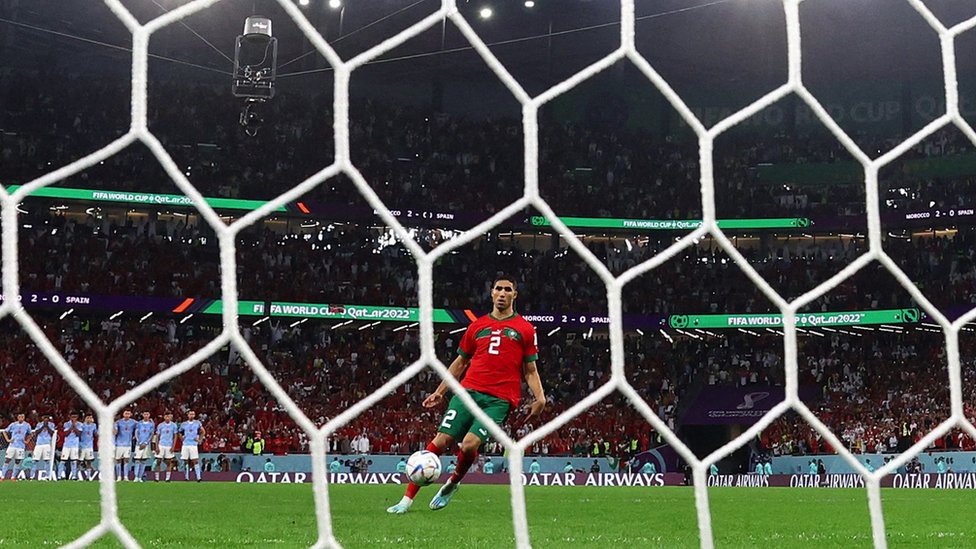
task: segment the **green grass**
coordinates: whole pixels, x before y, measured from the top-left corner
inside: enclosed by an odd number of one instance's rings
[[[229,484],[129,484],[118,485],[120,516],[131,533],[145,547],[302,547],[315,542],[316,530],[310,485]],[[526,487],[531,537],[535,547],[699,547],[692,489],[683,487],[625,488],[564,487]],[[506,547],[514,542],[507,486],[464,486],[448,508],[435,513],[425,507],[434,489],[424,489],[408,516],[388,516],[384,509],[403,493],[399,486],[341,486],[331,487],[336,536],[348,548],[400,545],[407,547]],[[716,547],[871,547],[871,538],[865,491],[856,489],[712,488],[710,492]],[[59,546],[76,538],[99,521],[98,486],[93,483],[4,483],[0,484],[0,547]],[[976,547],[976,522],[968,515],[975,497],[971,491],[883,490],[889,547]],[[115,539],[103,538],[95,547],[119,547]]]

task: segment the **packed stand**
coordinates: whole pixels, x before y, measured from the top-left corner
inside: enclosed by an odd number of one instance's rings
[[[151,220],[117,224],[106,218],[67,216],[38,211],[25,215],[20,244],[20,273],[24,291],[57,291],[120,295],[216,297],[220,294],[218,245],[205,225]],[[244,299],[375,305],[417,306],[415,259],[400,245],[390,245],[386,232],[352,225],[332,225],[304,233],[278,233],[262,225],[243,232],[238,242],[239,296]],[[474,265],[490,265],[488,272],[516,273],[525,288],[519,304],[523,311],[561,311],[599,313],[606,309],[603,281],[568,248],[541,249],[529,240],[497,238],[477,240],[456,255],[446,255],[434,269],[436,307],[472,307],[484,301],[485,287],[467,283]],[[719,247],[707,239],[631,283],[624,292],[624,312],[637,314],[760,313],[776,310],[757,289],[741,290],[754,286]],[[949,237],[915,237],[909,240],[888,239],[887,251],[940,309],[955,315],[976,301],[976,232],[966,228]],[[867,251],[864,239],[794,239],[780,245],[742,247],[740,251],[755,269],[783,296],[790,300],[821,283]],[[865,293],[874,296],[870,308],[913,307],[911,298],[895,279],[873,264],[814,304],[824,310],[854,310]],[[590,242],[590,250],[616,273],[646,260],[669,244],[668,239],[646,239],[628,247],[619,242]]]
[[[901,453],[917,442],[949,416],[949,387],[944,338],[935,333],[918,329],[907,329],[896,335],[879,331],[861,332],[857,338],[834,333],[822,338],[803,338],[799,352],[800,384],[815,384],[821,393],[821,401],[808,404],[816,415],[843,443],[852,453]],[[836,450],[803,420],[793,413],[779,418],[760,435],[760,447],[777,455],[832,453]],[[962,345],[965,414],[970,421],[976,420],[976,391],[969,380],[976,379],[976,362],[971,358],[971,345]],[[962,431],[954,430],[932,443],[931,450],[976,450],[976,441]]]
[[[389,207],[423,210],[435,205],[440,209],[473,213],[483,218],[510,204],[523,188],[521,121],[516,117],[472,119],[415,107],[352,99],[349,136],[355,164]],[[150,126],[204,196],[270,199],[332,162],[331,97],[284,91],[264,107],[266,123],[255,138],[246,136],[237,125],[239,105],[221,88],[154,82],[150,89]],[[540,181],[543,195],[561,215],[681,219],[700,218],[698,143],[664,138],[642,128],[606,128],[589,122],[567,123],[546,115],[540,125]],[[41,72],[10,78],[0,91],[6,109],[0,121],[4,183],[22,183],[102,147],[127,129],[129,92],[124,83],[80,83],[79,77]],[[716,192],[720,217],[852,216],[864,219],[863,185],[786,184],[761,179],[755,167],[768,163],[802,164],[851,162],[851,158],[831,135],[740,135],[733,132],[716,143]],[[175,188],[145,147],[135,146],[68,180],[75,186],[127,191],[174,192]],[[882,172],[882,183],[893,191],[886,206],[897,210],[907,201],[967,206],[971,178],[952,174],[938,181],[920,180],[905,174]],[[972,146],[957,133],[941,132],[911,149],[903,159],[934,158],[968,154]],[[363,199],[344,176],[318,187],[306,197],[332,204],[364,205]],[[900,140],[896,137],[877,143],[883,149]]]

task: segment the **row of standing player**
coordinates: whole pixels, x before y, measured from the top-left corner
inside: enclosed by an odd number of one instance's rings
[[[130,474],[135,482],[142,482],[146,471],[146,463],[152,455],[156,459],[155,480],[160,481],[160,472],[165,471],[165,480],[170,482],[176,456],[173,450],[179,436],[182,440],[181,458],[186,465],[185,478],[190,480],[190,468],[194,471],[198,482],[202,480],[198,448],[199,442],[205,435],[205,429],[195,417],[195,411],[187,411],[187,421],[174,423],[172,413],[164,413],[164,421],[157,425],[152,421],[150,412],[142,412],[142,419],[137,421],[132,418],[132,412],[127,410],[113,425],[115,473],[116,480],[129,480]],[[13,461],[11,480],[16,480],[20,472],[20,466],[27,453],[27,443],[33,439],[34,447],[32,455],[33,463],[29,479],[36,479],[42,463],[50,463],[54,453],[53,440],[58,428],[50,414],[42,415],[42,420],[34,428],[25,419],[25,414],[19,413],[16,420],[0,431],[7,443],[4,463],[0,471],[0,481],[6,480],[6,474]],[[83,422],[78,420],[79,414],[72,412],[60,430],[63,441],[60,459],[70,464],[68,480],[90,480],[94,477],[95,443],[98,427],[92,414],[87,414]],[[82,468],[79,472],[79,461]]]

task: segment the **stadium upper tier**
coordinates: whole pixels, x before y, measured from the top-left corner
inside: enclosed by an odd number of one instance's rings
[[[461,212],[469,226],[512,202],[522,192],[524,175],[520,119],[513,118],[469,119],[417,107],[362,100],[352,102],[350,132],[353,162],[391,210]],[[266,107],[267,126],[255,139],[246,136],[235,127],[237,106],[216,88],[197,85],[154,84],[151,91],[150,127],[204,196],[269,200],[332,162],[331,98],[283,93]],[[563,123],[553,113],[544,117],[539,131],[541,193],[559,215],[644,219],[700,219],[698,143],[664,139],[643,129],[615,128],[597,123]],[[854,233],[865,230],[863,172],[836,140],[827,135],[731,135],[718,139],[714,156],[717,209],[719,218],[804,217],[817,227]],[[0,87],[5,110],[2,121],[2,184],[21,184],[109,143],[127,128],[127,111],[112,106],[128,105],[128,88],[106,84],[74,85],[69,77],[25,75]],[[893,226],[937,227],[972,221],[974,164],[971,144],[957,133],[943,132],[919,144],[881,173],[883,218]],[[63,186],[150,193],[178,192],[147,149],[138,144],[63,182]],[[319,186],[304,198],[338,211],[345,207],[364,207],[364,200],[342,175]],[[898,135],[874,144],[883,151],[900,140]]]

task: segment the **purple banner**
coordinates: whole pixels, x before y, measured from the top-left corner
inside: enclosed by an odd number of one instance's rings
[[[653,487],[685,485],[685,475],[678,473],[641,474],[637,473],[541,473],[520,475],[523,486]],[[792,475],[722,474],[707,476],[707,486],[712,487],[764,488],[771,487],[808,488],[865,488],[865,479],[856,474]],[[976,490],[976,472],[956,473],[929,473],[889,475],[881,479],[881,487],[896,488]],[[312,483],[311,472],[221,472],[217,473],[204,473],[204,482],[222,482],[279,484]],[[402,485],[407,483],[405,476],[398,473],[328,473],[329,484],[383,484]],[[469,473],[465,478],[465,484],[507,485],[511,482],[508,474]],[[182,474],[175,474],[172,481],[185,482]],[[47,471],[40,471],[39,479],[46,481]],[[449,474],[443,474],[437,482],[442,483],[448,479]]]
[[[865,488],[865,480],[859,474],[845,474],[803,475],[765,475],[749,474],[709,476],[707,482],[709,487],[782,487],[805,488]],[[940,473],[896,474],[883,477],[880,483],[881,487],[890,488],[941,489],[953,489],[976,490],[976,472],[966,472],[964,473]]]
[[[761,385],[748,385],[746,386],[705,386],[687,411],[682,422],[691,425],[746,424],[753,424],[767,412],[785,399],[784,387]],[[800,397],[807,402],[816,400],[818,392],[815,386],[800,386]]]

